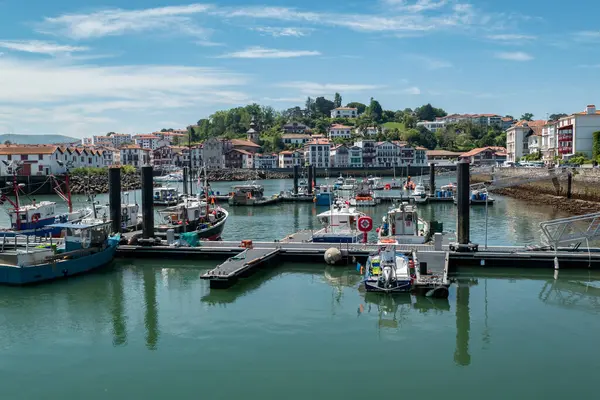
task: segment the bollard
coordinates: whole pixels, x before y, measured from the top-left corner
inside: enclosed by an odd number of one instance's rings
[[[120,167],[109,168],[109,214],[111,221],[111,230],[115,233],[121,232],[121,171]]]
[[[470,241],[470,186],[469,163],[463,162],[459,162],[457,165],[457,213],[458,217],[457,226],[457,237],[459,246],[467,246]]]
[[[307,181],[308,187],[308,193],[310,196],[313,192],[313,170],[312,165],[309,165],[308,168],[308,183]]]
[[[153,200],[153,170],[152,166],[144,166],[141,168],[142,188],[142,214],[143,218],[142,225],[142,233],[143,239],[154,238],[154,223]]]
[[[188,188],[187,184],[188,180],[188,167],[183,167],[183,194],[186,195],[188,194]]]
[[[571,199],[572,193],[572,173],[570,172],[568,172],[567,179],[567,198],[570,199]]]
[[[298,165],[294,165],[293,170],[293,194],[298,194],[298,181],[299,167]]]
[[[430,163],[430,174],[429,178],[430,188],[430,197],[434,197],[435,195],[435,163]]]
[[[443,234],[438,232],[433,235],[434,241],[434,250],[437,251],[442,251],[443,249]]]
[[[175,241],[175,234],[173,229],[168,229],[166,233],[166,237],[167,243],[168,245],[172,245]]]

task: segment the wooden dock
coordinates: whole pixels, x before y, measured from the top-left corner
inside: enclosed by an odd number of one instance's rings
[[[211,287],[227,287],[232,285],[240,277],[254,268],[263,267],[279,255],[280,250],[277,248],[272,249],[266,248],[252,248],[243,250],[241,253],[229,258],[224,262],[201,276],[201,279],[207,279],[211,281]]]

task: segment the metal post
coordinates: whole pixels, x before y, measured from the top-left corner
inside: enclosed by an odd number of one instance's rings
[[[429,179],[430,187],[430,197],[434,197],[435,195],[435,163],[430,163],[430,169],[429,173],[430,173]]]
[[[188,188],[187,184],[188,180],[188,171],[189,171],[188,167],[183,167],[183,193],[184,195],[188,195]]]
[[[298,181],[299,167],[298,165],[294,165],[293,168],[293,194],[298,194]]]
[[[118,167],[111,167],[109,170],[109,214],[111,222],[111,227],[113,233],[121,232],[121,169]]]
[[[143,238],[148,239],[154,237],[154,224],[153,201],[153,167],[148,165],[141,168],[142,188],[142,212],[143,220],[142,222]]]
[[[572,195],[572,173],[570,172],[568,172],[567,179],[567,198],[570,199]]]
[[[310,196],[313,192],[313,169],[312,165],[309,165],[308,168],[308,193]]]
[[[489,248],[488,247],[488,202],[489,194],[486,189],[485,192],[486,197],[485,210],[485,249]]]
[[[317,170],[316,166],[313,166],[313,188],[316,188],[317,184]]]
[[[465,162],[459,162],[457,165],[457,211],[458,217],[457,226],[458,244],[465,246],[469,244],[470,240],[470,186],[469,163]]]

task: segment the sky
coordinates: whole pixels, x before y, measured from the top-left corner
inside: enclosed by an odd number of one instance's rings
[[[333,98],[335,91],[341,93],[344,103],[355,101],[367,103],[372,96],[386,109],[397,110],[429,103],[452,113],[492,113],[519,116],[528,111],[541,120],[548,114],[583,111],[587,104],[600,104],[600,28],[597,22],[600,3],[588,0],[568,4],[535,0],[394,0],[344,1],[236,0],[208,3],[177,2],[169,0],[86,0],[0,0],[0,133],[53,133],[81,137],[109,132],[140,133],[169,128],[183,128],[216,111],[254,102],[281,110],[298,105],[303,106],[307,96]]]

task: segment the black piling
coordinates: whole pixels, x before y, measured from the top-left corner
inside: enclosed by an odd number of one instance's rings
[[[572,173],[570,172],[568,172],[567,179],[567,198],[571,199],[572,195]]]
[[[109,168],[109,211],[111,222],[111,226],[112,232],[121,232],[121,169],[118,167]]]
[[[313,193],[313,169],[312,165],[310,165],[306,168],[308,168],[308,193],[309,195]]]
[[[461,366],[468,366],[471,362],[471,357],[469,352],[470,320],[469,302],[470,294],[470,288],[468,284],[459,282],[457,286],[456,303],[456,328],[457,332],[456,337],[456,344],[454,356],[455,363]]]
[[[457,211],[458,216],[457,227],[458,242],[459,247],[468,246],[470,239],[470,178],[469,163],[463,162],[459,162],[457,165]]]
[[[183,167],[183,194],[186,195],[188,194],[188,188],[187,184],[188,180],[188,167]]]
[[[313,166],[313,188],[316,188],[317,184],[317,170],[316,166]]]
[[[144,166],[141,168],[142,188],[142,218],[143,216],[142,229],[143,239],[154,238],[154,223],[153,200],[153,170],[152,166]]]
[[[429,174],[430,174],[429,178],[430,190],[430,196],[433,197],[435,196],[435,163],[430,163],[430,169]]]
[[[298,193],[298,181],[299,167],[298,165],[294,165],[293,170],[293,193],[296,194]]]

